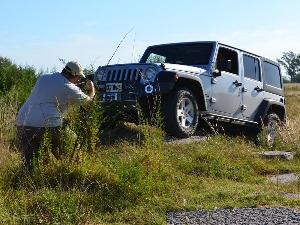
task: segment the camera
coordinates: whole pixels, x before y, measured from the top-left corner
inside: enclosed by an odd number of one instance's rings
[[[90,75],[86,75],[86,77],[83,77],[81,78],[76,86],[77,86],[81,89],[85,87],[87,81],[89,80],[93,81],[93,78],[94,74],[88,74]]]

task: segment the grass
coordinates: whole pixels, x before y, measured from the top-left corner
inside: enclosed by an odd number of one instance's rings
[[[231,137],[224,135],[213,135],[208,140],[198,143],[192,143],[184,145],[164,143],[160,129],[146,125],[138,126],[130,124],[125,124],[115,129],[101,132],[102,144],[98,144],[93,151],[86,151],[84,157],[70,160],[67,153],[61,161],[50,156],[50,160],[36,168],[31,175],[22,168],[19,154],[9,140],[13,139],[14,128],[9,121],[13,120],[16,111],[13,100],[7,102],[9,107],[2,107],[0,124],[7,124],[1,127],[10,127],[11,132],[2,131],[0,150],[0,222],[8,224],[165,224],[167,212],[187,210],[207,210],[217,208],[222,208],[278,206],[294,208],[300,210],[300,200],[293,200],[282,197],[281,192],[300,193],[300,187],[299,182],[286,185],[278,185],[267,182],[266,176],[290,172],[300,173],[299,137],[300,125],[299,107],[300,99],[300,86],[294,85],[288,85],[285,89],[287,98],[288,118],[287,128],[281,130],[281,140],[275,145],[275,150],[295,151],[297,155],[293,161],[267,160],[260,158],[256,153],[267,149],[256,145],[245,137]]]

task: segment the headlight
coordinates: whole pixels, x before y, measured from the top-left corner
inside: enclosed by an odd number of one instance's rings
[[[147,68],[143,74],[143,79],[146,80],[151,80],[155,77],[157,73],[157,69],[154,67],[151,67]]]
[[[103,70],[100,70],[98,71],[96,76],[98,81],[100,81],[104,80],[105,76],[105,74]]]

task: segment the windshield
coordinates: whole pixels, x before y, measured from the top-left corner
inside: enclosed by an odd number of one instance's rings
[[[213,47],[213,43],[195,43],[191,44],[174,44],[158,46],[150,47],[148,48],[141,59],[140,63],[167,63],[187,65],[207,65],[209,62],[211,54]]]

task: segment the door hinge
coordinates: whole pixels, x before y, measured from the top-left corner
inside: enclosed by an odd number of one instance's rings
[[[216,103],[216,98],[211,97],[210,99],[210,103]]]
[[[247,109],[247,106],[246,105],[242,105],[241,108],[242,112],[243,111]]]

